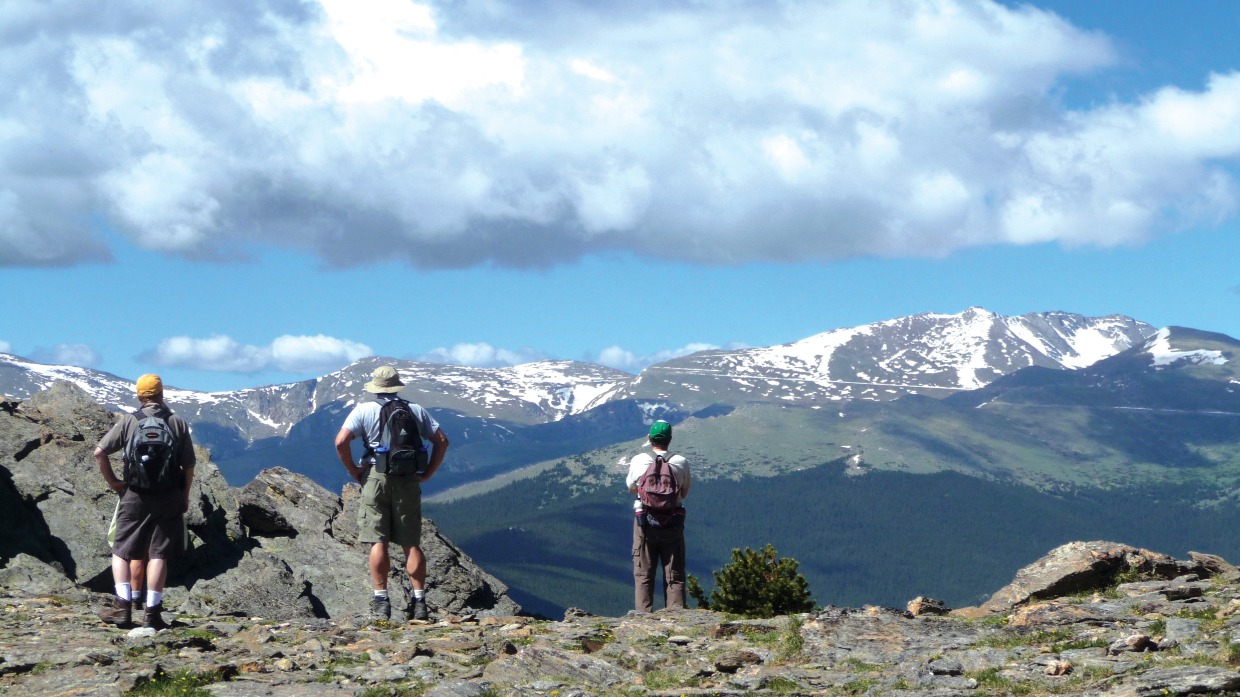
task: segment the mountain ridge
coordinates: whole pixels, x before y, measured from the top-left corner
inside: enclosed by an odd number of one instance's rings
[[[1060,311],[1006,317],[977,307],[955,314],[926,313],[825,332],[779,346],[705,351],[653,365],[636,375],[580,361],[544,361],[505,368],[473,368],[377,357],[365,358],[320,378],[213,394],[167,387],[168,402],[193,426],[197,439],[210,449],[231,482],[243,482],[271,463],[304,470],[325,486],[338,487],[344,475],[331,450],[319,444],[322,429],[334,431],[347,408],[364,397],[363,385],[380,362],[395,365],[408,384],[401,394],[430,408],[453,438],[453,474],[435,486],[460,484],[566,453],[555,442],[588,449],[625,439],[655,418],[681,419],[696,413],[720,413],[751,402],[825,407],[856,401],[889,401],[916,394],[938,397],[972,390],[1030,365],[1065,370],[1122,352],[1157,335],[1152,326],[1122,315],[1091,317]],[[61,378],[79,385],[110,410],[133,410],[132,382],[106,373],[67,366],[47,366],[0,354],[0,391],[23,397]],[[586,418],[606,405],[609,417]],[[591,436],[573,435],[585,427]]]

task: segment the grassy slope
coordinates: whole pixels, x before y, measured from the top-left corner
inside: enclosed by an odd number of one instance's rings
[[[851,455],[866,469],[925,474],[950,470],[993,480],[1018,482],[1047,491],[1169,482],[1207,486],[1223,492],[1240,482],[1240,415],[1187,413],[1102,406],[1049,406],[988,400],[982,406],[918,397],[887,403],[860,402],[820,409],[764,404],[745,405],[721,416],[688,419],[677,425],[674,447],[697,463],[698,478],[767,477],[799,471]],[[620,460],[636,452],[643,442],[639,438],[567,458],[543,462],[498,482],[477,484],[454,495],[485,492],[513,479],[526,478],[557,463],[571,464],[576,477],[595,481],[621,472]]]

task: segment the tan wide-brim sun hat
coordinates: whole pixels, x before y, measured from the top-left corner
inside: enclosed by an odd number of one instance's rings
[[[380,366],[373,371],[371,380],[365,384],[364,389],[368,392],[379,394],[390,394],[399,392],[405,385],[401,381],[397,372],[392,366]]]

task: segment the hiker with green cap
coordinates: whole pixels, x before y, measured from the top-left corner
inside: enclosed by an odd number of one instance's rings
[[[629,492],[637,495],[634,505],[633,559],[635,586],[635,609],[639,612],[653,612],[655,582],[660,566],[663,570],[665,604],[668,610],[685,609],[685,547],[684,532],[685,510],[682,504],[691,486],[690,466],[685,458],[668,452],[672,436],[672,425],[666,421],[658,420],[653,423],[647,436],[652,452],[641,452],[630,459],[626,481]]]
[[[430,618],[426,601],[426,560],[420,548],[421,526],[421,484],[432,477],[443,461],[449,442],[436,420],[421,406],[400,398],[398,394],[404,385],[394,367],[384,365],[376,368],[364,389],[374,395],[374,400],[359,403],[347,417],[335,440],[337,455],[351,476],[362,485],[358,541],[371,544],[369,567],[374,594],[371,603],[371,614],[375,619],[388,620],[391,615],[391,600],[388,594],[388,578],[390,571],[389,543],[399,544],[406,556],[406,567],[415,596],[407,607],[408,619],[425,620]],[[364,443],[364,451],[359,461],[354,459],[351,446],[355,437]],[[425,451],[424,439],[432,444],[430,454]]]

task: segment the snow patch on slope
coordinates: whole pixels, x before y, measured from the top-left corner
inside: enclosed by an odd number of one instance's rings
[[[1170,344],[1170,329],[1164,328],[1159,330],[1154,338],[1148,345],[1148,351],[1152,357],[1152,365],[1160,368],[1177,362],[1184,361],[1197,365],[1204,364],[1224,365],[1228,361],[1219,350],[1204,350],[1182,351],[1172,348]]]

